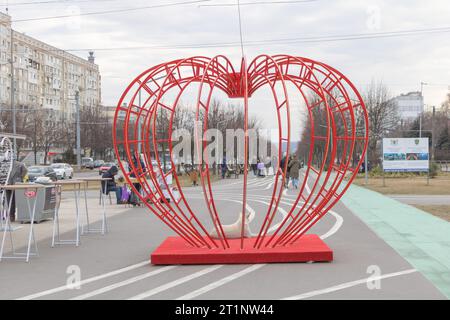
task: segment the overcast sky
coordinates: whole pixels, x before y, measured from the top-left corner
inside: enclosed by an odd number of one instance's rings
[[[250,59],[262,53],[274,54],[283,53],[307,57],[324,62],[338,69],[351,79],[359,89],[365,88],[372,79],[383,80],[394,95],[420,90],[420,82],[430,83],[424,87],[425,104],[438,106],[444,101],[450,85],[450,8],[449,0],[321,0],[287,4],[244,5],[253,2],[268,2],[268,0],[241,0],[243,31],[244,41],[266,40],[360,34],[447,27],[449,32],[420,34],[410,36],[325,42],[272,43],[245,47],[246,56]],[[128,12],[39,21],[13,22],[13,28],[62,49],[93,49],[102,74],[103,104],[116,105],[119,96],[128,83],[141,71],[155,64],[174,59],[198,55],[212,56],[225,53],[237,65],[241,54],[239,46],[204,48],[183,48],[117,50],[124,47],[192,45],[239,41],[237,6],[202,6],[192,4],[161,8],[154,8]],[[138,7],[187,1],[190,0],[71,0],[54,1],[36,0],[34,5],[18,5],[33,0],[22,0],[8,1],[2,0],[3,5],[9,3],[9,12],[13,20]],[[210,0],[202,5],[233,4],[236,0]],[[86,57],[88,51],[73,51],[78,55]],[[5,5],[0,8],[5,13]],[[114,50],[99,50],[103,48]]]

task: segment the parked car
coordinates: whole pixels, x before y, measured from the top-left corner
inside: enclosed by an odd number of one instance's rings
[[[51,179],[53,181],[57,181],[57,175],[54,169],[50,166],[33,166],[28,168],[28,178],[29,182],[35,182],[36,179],[40,177],[47,177]]]
[[[58,179],[68,179],[66,178],[72,179],[73,177],[74,170],[73,169],[69,164],[65,163],[55,163],[50,166],[54,169]]]
[[[94,163],[94,168],[99,168],[106,163],[105,162],[104,160],[95,160]]]
[[[93,158],[85,157],[83,159],[82,157],[82,162],[81,164],[83,168],[87,168],[93,170],[94,168],[94,162]]]
[[[108,163],[104,163],[99,169],[99,175],[101,175],[107,171],[113,166],[116,165],[115,163],[111,162],[106,162]]]

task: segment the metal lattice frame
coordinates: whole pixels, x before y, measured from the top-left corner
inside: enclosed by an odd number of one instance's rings
[[[12,171],[14,159],[14,150],[13,145],[8,137],[1,137],[0,133],[0,157],[1,155],[0,164],[0,185],[5,186],[9,183],[10,177]],[[1,228],[4,229],[4,220],[6,220],[6,215],[9,214],[7,208],[8,208],[6,195],[4,189],[0,193],[0,212]]]
[[[248,66],[243,58],[240,71],[236,72],[228,59],[222,55],[211,58],[199,56],[161,64],[147,70],[137,77],[127,88],[119,101],[115,116],[113,134],[116,157],[130,163],[131,170],[126,177],[132,187],[130,176],[136,177],[143,191],[141,195],[133,186],[135,192],[153,213],[182,238],[192,246],[208,248],[229,248],[229,242],[223,230],[220,216],[215,204],[207,158],[200,166],[200,177],[208,213],[219,239],[211,238],[196,212],[189,205],[177,176],[173,159],[173,143],[171,139],[175,112],[182,95],[191,84],[198,83],[199,87],[196,106],[196,120],[202,120],[204,130],[208,129],[208,112],[214,89],[219,89],[231,97],[243,98],[245,119],[244,168],[242,207],[242,223],[247,209],[248,142],[248,102],[253,93],[267,86],[273,95],[278,124],[279,146],[286,143],[288,156],[291,136],[290,101],[288,95],[288,86],[294,86],[301,95],[307,107],[310,126],[309,156],[305,172],[305,177],[293,206],[273,232],[269,233],[283,195],[287,163],[276,171],[271,200],[254,243],[255,249],[293,244],[330,210],[344,194],[357,174],[367,148],[368,138],[368,119],[364,102],[355,87],[342,73],[325,64],[305,58],[282,55],[269,56],[261,55],[254,59]],[[158,151],[162,144],[167,144],[170,151],[171,170],[164,173]],[[170,114],[167,132],[157,132],[158,112],[162,107]],[[166,180],[172,173],[181,197],[177,201]],[[135,158],[140,159],[138,144],[142,146],[147,172]],[[176,91],[175,98],[171,104],[165,104],[164,97],[170,91]],[[314,111],[325,114],[326,123],[320,123],[315,118]],[[206,141],[197,145],[197,155],[202,155],[207,145]],[[244,248],[244,222],[242,224],[240,248]],[[318,127],[326,127],[326,134],[317,135]],[[154,151],[157,166],[153,166],[151,155]],[[167,201],[163,193],[164,188],[172,201]],[[119,161],[122,171],[127,173],[127,169]],[[279,147],[278,159],[282,159],[282,151]],[[196,132],[195,139],[201,141],[201,136]],[[308,186],[308,179],[313,180],[312,188]],[[125,156],[121,157],[120,150],[124,150]],[[142,131],[138,128],[142,123]]]

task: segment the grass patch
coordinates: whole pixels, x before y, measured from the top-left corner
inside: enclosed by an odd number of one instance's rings
[[[385,186],[383,186],[383,177],[372,177],[368,179],[368,183],[366,186],[364,177],[360,175],[354,181],[355,184],[369,189],[384,194],[398,194],[405,195],[409,194],[422,195],[450,195],[450,174],[445,173],[429,180],[429,185],[427,185],[427,180],[426,176],[415,175],[405,176],[390,176],[386,175],[385,180]]]

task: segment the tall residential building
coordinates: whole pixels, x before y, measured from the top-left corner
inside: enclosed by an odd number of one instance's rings
[[[86,60],[57,48],[24,34],[11,29],[11,17],[6,14],[0,13],[0,109],[10,109],[11,99],[11,80],[10,76],[11,70],[11,39],[12,37],[14,70],[15,105],[17,109],[26,108],[34,109],[39,108],[47,109],[61,120],[70,120],[75,115],[75,94],[79,90],[80,106],[98,106],[101,102],[101,78],[98,65],[95,64],[93,51]]]
[[[422,94],[419,92],[411,92],[409,93],[400,95],[394,98],[397,108],[400,119],[407,121],[411,121],[416,119],[420,114],[424,112],[424,102]]]

